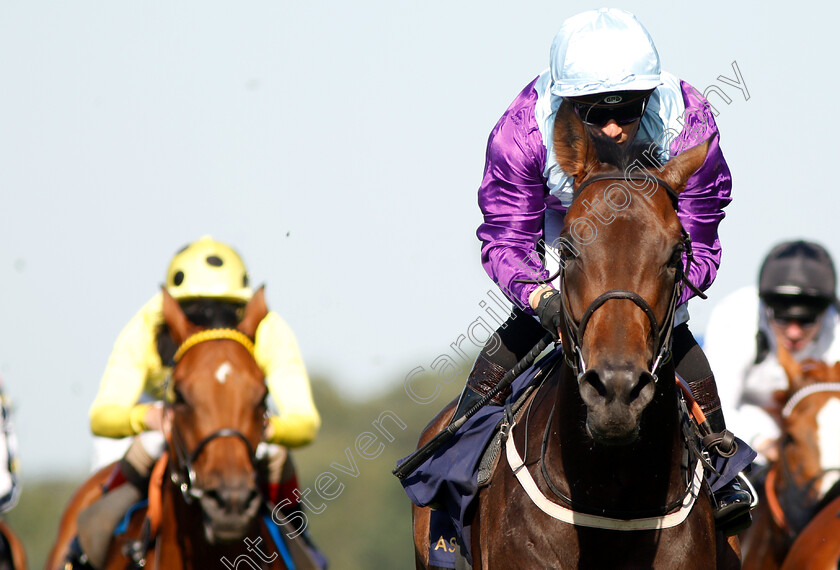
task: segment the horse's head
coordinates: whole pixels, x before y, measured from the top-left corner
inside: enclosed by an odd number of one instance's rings
[[[259,323],[267,313],[263,290],[259,289],[245,308],[244,315],[236,329],[202,329],[189,321],[177,302],[164,290],[163,314],[174,340],[179,346],[171,381],[165,430],[170,449],[174,455],[173,473],[187,502],[198,499],[203,512],[204,530],[209,542],[221,542],[241,539],[249,529],[260,506],[261,496],[257,485],[254,464],[256,447],[262,438],[267,390],[263,373],[254,358],[252,340]]]
[[[567,213],[560,246],[563,253],[563,289],[566,311],[563,341],[568,357],[579,364],[579,392],[587,408],[587,429],[597,442],[622,445],[636,440],[642,412],[655,395],[655,368],[667,345],[682,272],[686,243],[670,189],[678,194],[705,159],[709,143],[703,143],[673,158],[664,166],[653,167],[648,148],[626,148],[593,138],[566,102],[559,109],[555,125],[555,152],[562,170],[574,177],[576,196]]]
[[[840,449],[837,444],[840,427],[840,362],[833,364],[809,359],[800,363],[783,347],[779,347],[777,356],[788,377],[789,389],[778,399],[784,404],[779,414],[783,434],[780,443],[780,458],[790,467],[786,472],[794,485],[808,491],[814,501],[823,495],[840,477]]]

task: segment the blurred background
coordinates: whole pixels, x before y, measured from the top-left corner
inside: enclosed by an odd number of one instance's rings
[[[460,388],[464,377],[436,379],[430,364],[441,355],[457,356],[450,345],[481,316],[493,285],[479,265],[477,194],[488,133],[515,95],[548,65],[550,40],[565,17],[598,6],[582,2],[462,2],[385,0],[300,2],[109,2],[7,1],[0,7],[0,213],[0,374],[14,406],[24,495],[8,518],[23,536],[35,567],[41,565],[65,501],[87,472],[92,450],[86,415],[117,332],[161,284],[170,257],[181,246],[207,233],[241,251],[255,284],[266,283],[269,303],[293,327],[313,378],[324,425],[317,443],[297,455],[304,487],[333,462],[345,461],[345,452],[384,410],[395,412],[407,426],[377,459],[359,463],[359,477],[344,477],[345,491],[312,521],[313,532],[338,569],[412,567],[408,501],[389,469],[412,449],[421,428]],[[710,95],[734,181],[733,200],[721,229],[725,261],[706,302],[691,302],[692,328],[699,337],[714,302],[737,287],[755,282],[759,261],[776,241],[797,236],[820,241],[837,253],[835,213],[840,202],[828,176],[834,144],[829,114],[840,88],[833,66],[836,7],[809,2],[677,2],[629,1],[619,6],[635,13],[653,36],[665,68]],[[422,404],[404,391],[405,378],[419,369],[428,373]],[[469,340],[461,346],[475,355],[479,347]]]

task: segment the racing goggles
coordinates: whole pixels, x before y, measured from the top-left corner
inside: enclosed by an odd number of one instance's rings
[[[580,119],[587,124],[602,128],[610,121],[614,121],[619,125],[625,125],[635,122],[643,116],[649,97],[649,92],[646,95],[626,102],[621,102],[622,97],[613,95],[601,96],[597,102],[575,100],[571,101],[573,108]],[[610,102],[617,98],[619,102]]]

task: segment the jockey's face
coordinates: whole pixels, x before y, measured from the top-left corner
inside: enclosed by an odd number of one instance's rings
[[[601,127],[586,123],[585,124],[590,133],[597,136],[606,136],[618,144],[621,145],[632,141],[637,133],[640,122],[640,119],[627,124],[619,125],[615,120],[611,120]]]
[[[632,141],[639,127],[640,121],[645,112],[651,91],[626,91],[595,94],[579,98],[569,98],[575,112],[588,129],[591,135],[604,136],[621,145]]]
[[[769,321],[776,340],[777,344],[783,346],[790,352],[796,352],[801,350],[815,340],[820,330],[820,320],[821,314],[816,320],[804,319],[778,319],[771,317]]]

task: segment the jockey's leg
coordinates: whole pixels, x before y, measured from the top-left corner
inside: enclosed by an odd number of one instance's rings
[[[483,348],[477,358],[460,397],[452,421],[461,417],[495,386],[501,380],[505,373],[513,368],[542,338],[546,332],[536,319],[515,307],[513,312],[505,323],[499,327]],[[490,403],[494,405],[502,405],[510,395],[510,387],[493,398]]]
[[[300,490],[295,467],[288,449],[280,445],[261,442],[257,449],[257,458],[262,465],[266,479],[266,499],[274,521],[285,521],[294,526],[293,528],[284,528],[285,534],[295,536],[301,534],[313,560],[319,568],[326,568],[326,558],[314,544],[306,527],[308,519],[303,511],[300,499]],[[279,513],[274,511],[279,508]]]
[[[161,432],[151,431],[137,435],[125,455],[117,464],[125,484],[118,484],[106,490],[102,497],[80,513],[78,517],[78,544],[86,563],[94,569],[102,569],[114,531],[130,507],[142,499],[146,494],[151,473],[157,460],[165,449],[165,440]]]
[[[705,355],[690,331],[687,324],[681,324],[673,329],[673,354],[677,373],[688,385],[694,398],[707,418],[707,425],[700,427],[705,433],[702,446],[710,453],[728,457],[735,453],[737,446],[733,434],[726,429],[724,418],[713,373]],[[716,522],[720,530],[728,534],[734,534],[747,527],[751,523],[750,508],[753,498],[748,490],[741,487],[736,477],[714,492]]]
[[[280,445],[261,442],[257,448],[257,457],[265,482],[263,491],[270,510],[276,507],[285,508],[285,504],[298,504],[299,500],[294,492],[298,487],[296,472],[287,448]]]

